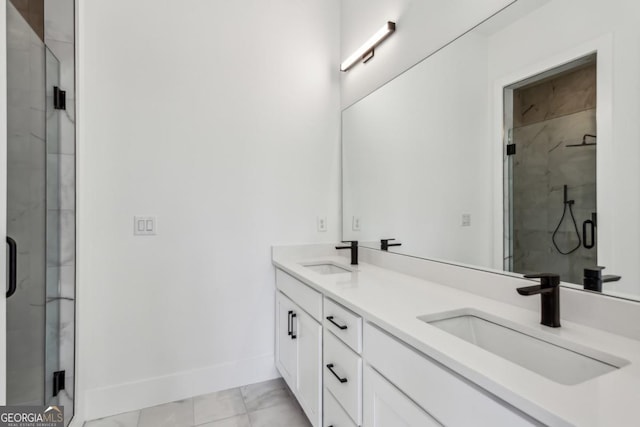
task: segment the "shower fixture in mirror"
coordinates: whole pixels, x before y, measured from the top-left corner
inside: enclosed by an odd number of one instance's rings
[[[343,111],[343,240],[359,240],[365,246],[380,249],[380,239],[393,236],[403,243],[389,251],[508,274],[549,271],[561,274],[563,285],[580,288],[596,279],[604,294],[640,300],[640,168],[640,24],[640,3],[623,1],[519,0]]]

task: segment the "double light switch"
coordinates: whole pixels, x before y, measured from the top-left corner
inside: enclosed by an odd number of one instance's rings
[[[134,216],[134,235],[156,235],[156,218],[152,216]]]

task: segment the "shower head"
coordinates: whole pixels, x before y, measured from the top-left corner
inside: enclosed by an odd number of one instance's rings
[[[585,140],[589,137],[595,139],[597,138],[597,135],[585,134],[582,139],[582,143],[578,144],[574,144],[566,145],[566,147],[576,147],[593,146],[598,145],[596,144],[598,143],[594,142],[589,143]]]

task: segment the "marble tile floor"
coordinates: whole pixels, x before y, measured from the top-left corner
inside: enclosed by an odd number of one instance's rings
[[[118,415],[97,420],[86,422],[83,427],[253,427],[311,427],[310,423],[283,380],[281,378],[227,390]]]

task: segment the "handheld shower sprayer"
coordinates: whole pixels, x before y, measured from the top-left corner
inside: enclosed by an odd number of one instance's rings
[[[564,255],[568,255],[576,251],[582,246],[582,242],[580,234],[574,214],[572,208],[575,202],[574,200],[568,200],[568,186],[564,184],[564,197],[563,204],[564,206],[562,215],[560,220],[556,228],[553,233],[552,237],[552,241],[556,249],[560,254]],[[567,211],[567,206],[569,211],[573,224],[578,241],[577,245],[573,248],[566,252],[561,250],[558,245],[556,241],[556,237],[561,226],[563,222]]]

